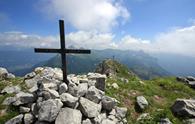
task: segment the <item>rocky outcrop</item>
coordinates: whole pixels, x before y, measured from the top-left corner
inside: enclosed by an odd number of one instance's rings
[[[61,72],[59,69],[47,68],[49,67],[44,68],[38,67],[40,68],[36,68],[34,72],[28,74],[24,77],[25,83],[30,90],[27,92],[20,91],[13,97],[9,97],[5,99],[3,103],[6,105],[13,105],[19,107],[20,115],[17,116],[6,122],[6,124],[22,123],[29,124],[48,124],[52,123],[59,124],[118,124],[123,124],[127,123],[126,118],[127,108],[117,107],[116,104],[116,99],[106,96],[104,92],[105,88],[105,84],[106,76],[96,73],[90,73],[86,75],[68,75],[69,84],[62,82]]]
[[[190,118],[194,118],[195,116],[195,100],[193,99],[177,99],[173,105],[172,105],[171,109],[173,113],[177,116]]]

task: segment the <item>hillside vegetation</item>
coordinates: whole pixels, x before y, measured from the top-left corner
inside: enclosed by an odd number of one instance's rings
[[[182,119],[176,118],[172,113],[170,108],[174,103],[177,98],[184,98],[186,99],[193,98],[195,94],[195,90],[182,83],[177,81],[175,77],[171,77],[157,78],[150,80],[141,80],[124,66],[115,61],[108,61],[103,63],[108,64],[113,70],[118,70],[116,74],[118,76],[111,77],[107,79],[107,88],[106,93],[120,101],[120,105],[128,108],[128,123],[131,124],[155,124],[162,118],[169,118],[172,123],[177,124],[182,124]],[[141,95],[145,97],[149,103],[149,106],[145,111],[141,112],[137,111],[136,104],[136,97]],[[150,117],[149,119],[148,119],[137,121],[137,118],[143,113],[149,113]],[[112,85],[113,83],[117,83],[119,87],[118,89],[113,88]],[[123,78],[124,79],[125,77],[128,81],[129,82],[124,82]]]
[[[171,77],[157,78],[150,80],[142,80],[132,72],[125,66],[115,61],[111,60],[106,60],[98,66],[97,70],[102,71],[103,74],[106,71],[101,70],[101,67],[106,67],[106,70],[109,69],[111,70],[112,76],[108,76],[106,83],[106,94],[117,99],[119,101],[118,106],[124,106],[128,108],[127,120],[129,124],[155,124],[162,118],[169,118],[173,124],[182,124],[183,121],[182,118],[178,118],[173,115],[170,108],[174,103],[177,98],[185,98],[187,99],[195,97],[195,91],[183,83],[177,81],[175,77]],[[15,107],[2,105],[2,103],[7,97],[15,95],[13,94],[0,94],[0,124],[4,124],[6,120],[7,120],[18,114],[19,109]],[[0,80],[0,91],[7,86],[14,85],[20,85],[23,90],[27,89],[26,88],[22,78],[16,77],[18,78],[4,80]],[[136,96],[144,96],[147,100],[149,104],[147,109],[141,112],[137,110],[136,105]],[[144,119],[137,120],[142,113],[149,113],[149,117]],[[116,83],[120,88],[113,88],[112,83]]]

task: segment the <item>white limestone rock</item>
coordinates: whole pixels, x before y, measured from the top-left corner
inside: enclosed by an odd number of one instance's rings
[[[105,93],[102,91],[98,89],[94,86],[91,86],[88,90],[85,97],[90,100],[96,103],[99,103]]]
[[[67,108],[62,108],[59,113],[55,121],[55,124],[81,124],[82,119],[82,115],[80,111],[75,109],[68,108],[66,107]]]
[[[15,93],[19,93],[21,90],[22,89],[18,86],[7,86],[0,92],[2,93],[6,93],[10,94]]]
[[[60,95],[60,98],[63,103],[67,106],[73,108],[75,107],[77,102],[78,102],[78,98],[71,95],[72,94],[66,93],[64,93]]]
[[[22,123],[23,115],[24,114],[19,114],[21,115],[16,116],[13,118],[7,121],[5,124],[18,124]]]
[[[85,98],[81,97],[79,101],[80,103],[80,109],[81,111],[86,117],[91,118],[95,117],[99,115],[101,111],[101,107],[102,108],[100,104],[97,104]]]
[[[40,121],[53,122],[56,118],[60,110],[63,105],[63,104],[60,99],[50,99],[46,101],[43,101],[38,112],[38,120]]]

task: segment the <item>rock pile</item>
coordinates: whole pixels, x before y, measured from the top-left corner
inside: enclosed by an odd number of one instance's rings
[[[189,76],[185,77],[177,77],[176,79],[181,82],[183,82],[190,86],[191,88],[195,89],[195,77]]]
[[[30,73],[25,76],[25,83],[30,90],[27,92],[23,92],[21,91],[16,94],[15,97],[8,97],[4,102],[5,105],[12,105],[20,107],[20,114],[17,116],[6,122],[6,124],[15,124],[19,123],[30,124],[47,124],[51,123],[60,124],[123,124],[127,123],[126,118],[127,108],[117,107],[116,104],[117,100],[108,96],[106,96],[104,92],[105,88],[105,84],[106,76],[96,73],[89,73],[86,75],[68,75],[69,84],[62,82],[62,73],[60,69],[45,67],[47,68],[36,68],[34,72]]]

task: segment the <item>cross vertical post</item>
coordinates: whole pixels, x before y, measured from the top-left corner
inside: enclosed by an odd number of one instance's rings
[[[65,34],[64,31],[65,33],[64,28],[64,21],[63,20],[59,20],[60,35],[61,49],[61,51],[64,51],[65,49]],[[63,81],[67,83],[68,83],[67,77],[66,66],[66,56],[65,52],[61,52],[61,59],[62,65],[61,63],[63,75]]]

